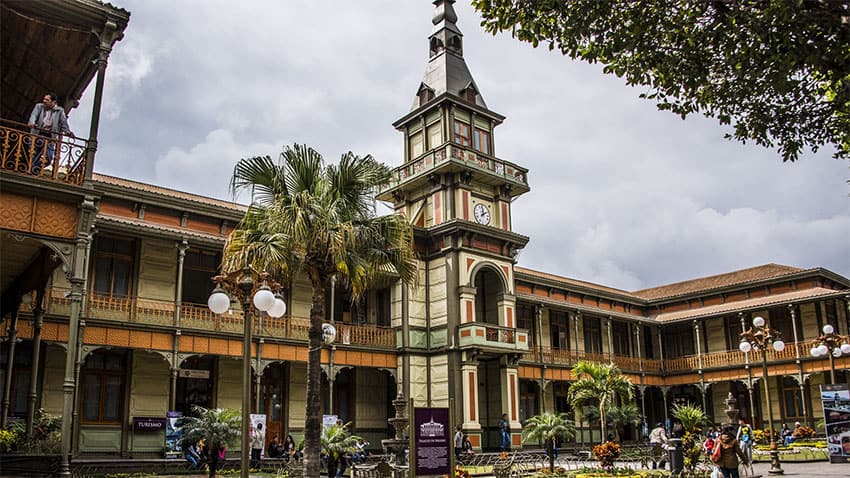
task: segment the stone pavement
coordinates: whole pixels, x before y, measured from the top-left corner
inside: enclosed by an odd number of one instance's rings
[[[790,476],[810,478],[829,477],[840,477],[845,478],[850,477],[850,463],[841,463],[831,464],[827,462],[799,463],[792,463],[781,463],[781,466],[785,472],[783,476]],[[756,474],[760,474],[764,477],[772,476],[766,472],[770,467],[769,463],[759,463],[754,464],[754,470]]]

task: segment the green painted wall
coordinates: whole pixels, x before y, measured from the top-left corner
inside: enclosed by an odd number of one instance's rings
[[[140,351],[134,351],[131,378],[129,404],[129,410],[130,422],[135,417],[165,417],[167,411],[170,382],[169,366],[161,355]],[[164,445],[164,433],[135,433],[130,430],[129,449],[133,451],[157,451],[162,449]]]

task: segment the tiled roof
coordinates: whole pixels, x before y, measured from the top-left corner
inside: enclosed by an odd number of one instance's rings
[[[514,269],[515,273],[524,274],[552,280],[566,284],[603,291],[614,294],[636,298],[633,293],[618,289],[597,284],[564,277],[517,266]]]
[[[127,226],[132,226],[145,229],[167,233],[177,236],[184,236],[188,238],[194,238],[223,243],[225,240],[225,236],[214,234],[199,232],[177,227],[155,224],[141,220],[99,213],[97,217],[97,221],[104,221]]]
[[[802,272],[806,269],[776,264],[768,264],[712,276],[690,280],[632,292],[631,294],[642,299],[651,300],[673,297],[690,293],[698,292],[767,279],[773,279],[783,276]]]
[[[168,188],[142,183],[130,180],[102,174],[94,173],[93,180],[100,183],[147,192],[173,198],[191,201],[217,207],[243,212],[247,211],[247,206],[233,202],[225,201],[180,191]]]
[[[816,288],[802,289],[780,294],[748,299],[720,304],[660,314],[654,318],[662,323],[676,320],[709,317],[729,312],[771,306],[777,304],[787,304],[791,302],[816,298],[832,295],[839,296],[847,294],[846,290],[836,290],[817,287]]]

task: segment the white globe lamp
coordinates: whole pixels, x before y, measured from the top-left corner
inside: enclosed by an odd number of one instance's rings
[[[827,324],[823,326],[822,330],[824,334],[828,335],[833,333],[834,331],[833,325]]]
[[[746,353],[750,352],[752,348],[751,344],[747,341],[744,341],[739,344],[739,348],[741,352]]]
[[[841,345],[840,349],[844,355],[850,355],[850,344],[846,343]]]
[[[822,344],[817,347],[819,352],[820,357],[821,356],[824,356],[828,354],[829,352],[828,347],[824,344]]]
[[[785,347],[785,343],[781,340],[775,340],[772,345],[775,351],[777,352],[781,352],[783,351]]]
[[[228,310],[230,306],[230,300],[229,296],[220,289],[216,289],[210,296],[208,300],[208,306],[211,311],[216,314],[222,314]]]
[[[267,311],[273,307],[275,301],[275,297],[271,290],[267,286],[263,285],[254,295],[253,299],[253,303],[256,308],[261,311]]]
[[[278,297],[279,298],[275,298],[274,305],[267,311],[268,315],[274,318],[278,318],[284,315],[286,311],[286,304],[282,299]]]
[[[327,344],[332,344],[335,340],[337,333],[336,328],[332,324],[328,323],[324,323],[322,326],[322,341]]]
[[[819,354],[819,350],[817,346],[815,346],[810,349],[810,355],[813,357],[817,357],[821,354]]]
[[[763,327],[765,324],[765,319],[759,316],[758,316],[753,319],[753,325],[756,327]]]

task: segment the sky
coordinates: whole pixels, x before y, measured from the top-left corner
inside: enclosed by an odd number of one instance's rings
[[[454,4],[464,39],[464,57],[490,109],[507,117],[493,135],[498,157],[529,169],[530,192],[513,201],[513,230],[531,238],[517,260],[520,266],[630,291],[772,263],[805,268],[822,267],[850,278],[850,162],[832,159],[830,150],[806,154],[796,163],[783,163],[776,151],[723,139],[727,127],[697,115],[684,120],[637,97],[644,90],[627,86],[622,79],[602,73],[602,67],[568,59],[544,47],[536,49],[507,35],[487,35],[467,0]],[[107,71],[95,172],[229,200],[228,183],[234,165],[240,158],[261,155],[276,157],[285,144],[306,143],[334,162],[346,151],[371,155],[393,167],[402,165],[404,137],[390,125],[409,111],[426,66],[433,5],[427,0],[241,0],[112,0],[132,13],[124,39],[114,46]],[[94,86],[93,82],[70,117],[72,129],[88,128]]]

